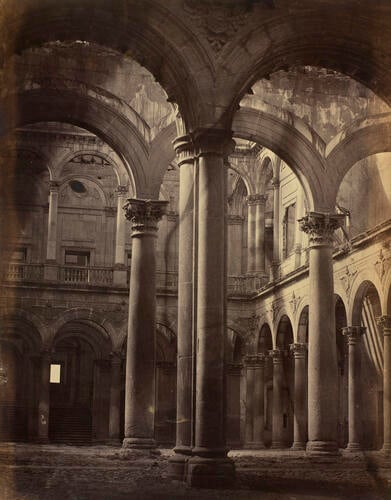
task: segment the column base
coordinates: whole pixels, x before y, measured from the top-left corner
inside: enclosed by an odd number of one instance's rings
[[[187,467],[188,461],[192,453],[192,448],[183,446],[174,448],[175,455],[168,459],[169,464],[168,477],[173,480],[177,480],[184,481],[186,480]]]
[[[187,463],[187,482],[191,487],[206,488],[230,488],[234,485],[235,479],[235,466],[233,461],[227,457],[215,458],[217,457],[209,458],[198,456],[192,456]]]
[[[291,447],[290,449],[293,451],[302,451],[306,450],[306,442],[294,442]]]
[[[283,441],[273,441],[270,447],[270,449],[275,449],[275,450],[279,449],[283,449],[287,447]]]
[[[126,449],[131,449],[148,450],[155,449],[156,447],[156,442],[154,439],[150,438],[124,438],[122,443],[122,447]]]
[[[381,451],[382,454],[387,457],[391,457],[391,443],[384,443],[382,448]]]
[[[354,443],[348,443],[348,444],[344,451],[346,452],[353,453],[357,453],[362,452],[362,448],[360,444],[361,443],[357,443],[353,442]]]
[[[339,455],[339,449],[337,443],[333,441],[310,441],[307,443],[306,450],[307,454],[312,456]]]

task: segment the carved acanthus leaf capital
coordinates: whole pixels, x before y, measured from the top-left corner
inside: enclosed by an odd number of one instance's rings
[[[335,230],[342,226],[345,216],[344,214],[336,214],[316,212],[309,212],[305,217],[299,219],[300,229],[309,235],[309,243],[314,246],[323,245],[332,245],[334,233]]]
[[[125,196],[128,192],[128,186],[123,185],[119,185],[115,190],[115,194],[116,193],[118,197],[123,196]]]
[[[296,343],[294,343],[290,344],[290,351],[293,352],[295,358],[301,358],[305,357],[307,351],[307,347],[308,348],[306,343],[302,343],[298,342]]]
[[[263,194],[253,194],[255,195],[251,195],[247,196],[247,202],[249,206],[260,205],[265,205],[267,198],[267,196]]]
[[[347,337],[348,341],[348,343],[352,345],[357,343],[360,339],[362,335],[364,335],[366,331],[366,327],[360,326],[347,326],[349,327],[344,327],[342,330],[343,335]]]
[[[389,315],[385,315],[378,317],[376,320],[379,327],[383,330],[383,334],[386,335],[391,335],[391,316]]]
[[[157,200],[149,200],[133,199],[129,198],[123,207],[125,211],[125,217],[132,223],[132,237],[138,236],[143,234],[150,233],[156,234],[157,229],[157,225],[159,221],[166,212],[168,203],[167,201]]]

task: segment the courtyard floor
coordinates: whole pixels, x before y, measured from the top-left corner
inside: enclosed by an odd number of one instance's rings
[[[120,448],[105,446],[78,447],[62,445],[42,445],[2,443],[0,447],[0,500],[27,499],[86,500],[135,499],[261,499],[272,500],[285,499],[323,499],[391,499],[391,461],[385,460],[380,453],[372,452],[354,455],[341,454],[337,459],[310,459],[302,452],[266,450],[262,451],[246,450],[231,451],[230,455],[235,461],[237,474],[235,487],[231,490],[191,489],[184,483],[170,480],[167,476],[169,450],[161,450],[161,456],[123,456]]]

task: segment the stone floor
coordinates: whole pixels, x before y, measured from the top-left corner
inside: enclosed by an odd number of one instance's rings
[[[380,454],[374,452],[351,456],[342,454],[336,459],[313,460],[307,457],[304,452],[243,450],[229,452],[236,464],[237,476],[235,488],[231,490],[191,489],[181,482],[169,480],[167,476],[167,458],[171,451],[161,450],[161,456],[123,456],[121,449],[107,446],[77,447],[62,445],[34,445],[3,443],[0,447],[0,500],[27,499],[41,500],[52,499],[93,500],[126,499],[247,499],[286,500],[315,499],[391,499],[391,462],[382,458]]]

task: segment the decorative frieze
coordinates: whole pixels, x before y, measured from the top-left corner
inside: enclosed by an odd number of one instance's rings
[[[247,203],[249,206],[264,205],[265,205],[267,198],[267,196],[262,194],[254,194],[256,195],[251,195],[247,196]]]

